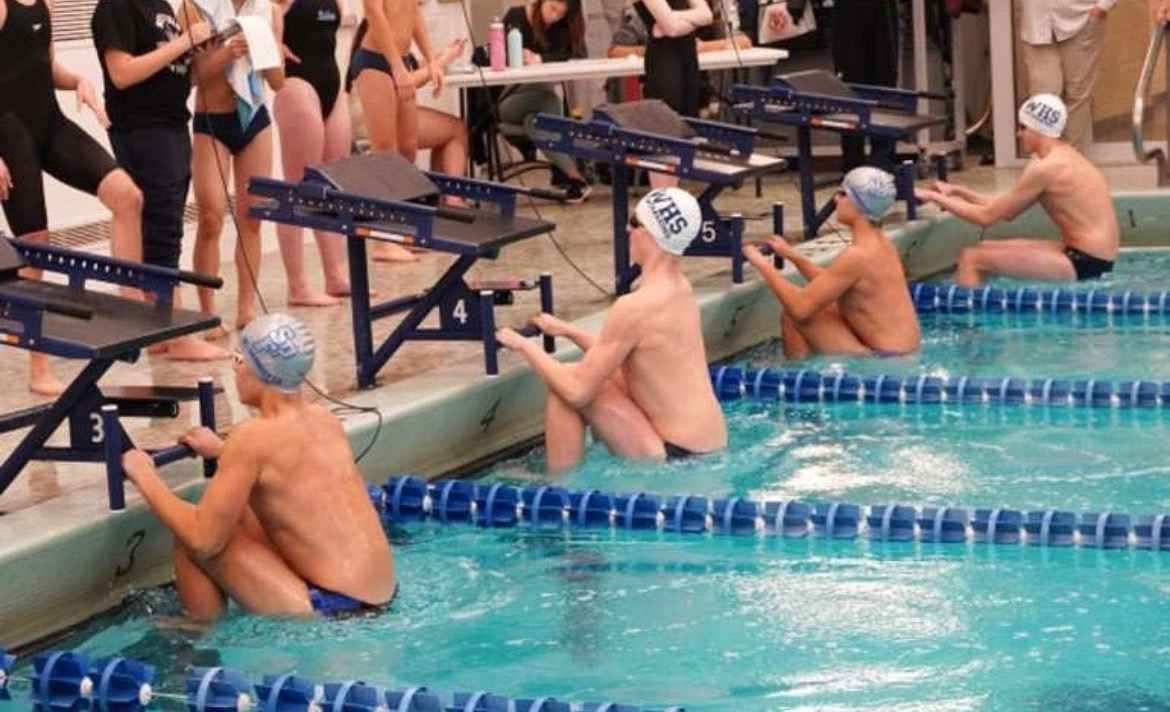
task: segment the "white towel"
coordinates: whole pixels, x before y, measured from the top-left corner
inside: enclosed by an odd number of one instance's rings
[[[258,71],[255,70],[249,57],[245,56],[233,61],[226,69],[228,82],[236,96],[237,111],[243,128],[248,128],[254,115],[265,103],[267,97],[263,80]],[[268,0],[246,0],[237,12],[232,0],[193,0],[215,32],[221,32],[234,22],[237,16],[251,16],[263,19],[271,27],[271,19],[272,3]]]

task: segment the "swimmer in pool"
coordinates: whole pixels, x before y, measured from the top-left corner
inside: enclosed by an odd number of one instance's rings
[[[578,463],[583,456],[586,424],[617,456],[650,459],[676,458],[722,450],[727,445],[726,424],[709,377],[698,304],[690,284],[681,269],[682,254],[697,234],[703,221],[699,204],[690,194],[676,187],[651,190],[638,204],[629,225],[631,258],[643,270],[636,290],[615,300],[597,337],[544,313],[531,321],[546,334],[570,338],[585,354],[579,363],[563,364],[511,328],[498,330],[500,344],[521,354],[547,383],[546,444],[549,470],[562,472]]]
[[[251,613],[281,616],[339,615],[379,609],[393,599],[397,586],[391,549],[353,458],[349,442],[336,417],[325,408],[304,402],[299,390],[314,361],[315,345],[305,324],[285,315],[271,314],[254,319],[241,333],[241,353],[237,355],[236,382],[241,402],[259,409],[259,416],[238,424],[225,441],[206,428],[196,428],[179,439],[201,456],[218,458],[218,471],[196,504],[177,497],[159,476],[149,455],[133,449],[122,458],[125,472],[175,538],[174,557],[176,584],[184,607],[193,618],[212,621],[225,610],[225,594]]]
[[[1034,156],[1010,190],[997,195],[988,195],[957,185],[939,181],[934,189],[917,189],[918,200],[932,202],[963,219],[985,228],[1005,220],[1012,220],[1038,201],[1063,235],[1060,241],[1033,238],[988,240],[966,248],[960,253],[956,281],[963,286],[981,285],[988,274],[1027,279],[1077,281],[1096,278],[1111,271],[1119,250],[1119,225],[1110,191],[1102,172],[1073,146],[1060,139],[1068,114],[1062,101],[1052,94],[1040,94],[1027,99],[1018,112],[1018,134],[1022,152]]]
[[[791,261],[807,281],[802,287],[788,281],[773,265],[772,257],[765,256],[758,246],[748,245],[744,250],[746,259],[754,266],[784,307],[781,323],[785,354],[790,358],[803,358],[813,353],[869,355],[901,355],[918,349],[921,337],[917,316],[909,295],[899,251],[880,228],[880,221],[894,204],[896,193],[893,176],[874,167],[858,167],[845,176],[835,198],[835,218],[851,231],[851,243],[826,267],[820,267],[776,235],[767,241],[775,254]]]

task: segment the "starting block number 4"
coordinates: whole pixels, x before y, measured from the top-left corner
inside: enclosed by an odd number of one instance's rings
[[[455,304],[451,314],[453,319],[463,325],[466,325],[469,317],[466,306],[466,299],[460,298]]]

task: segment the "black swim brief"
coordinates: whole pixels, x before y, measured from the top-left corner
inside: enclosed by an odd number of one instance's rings
[[[370,604],[351,597],[345,594],[339,593],[317,586],[309,585],[309,596],[313,610],[321,616],[328,618],[344,618],[357,615],[377,615],[385,612],[397,597],[398,591],[397,585],[390,600],[383,604]]]
[[[667,461],[672,461],[689,459],[697,456],[701,454],[669,442],[664,442],[664,445]]]
[[[1112,271],[1114,264],[1113,260],[1106,260],[1093,256],[1073,247],[1065,247],[1064,253],[1068,258],[1074,269],[1077,281],[1081,281],[1097,278]]]

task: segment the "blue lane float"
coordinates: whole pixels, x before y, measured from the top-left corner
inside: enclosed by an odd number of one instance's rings
[[[596,490],[574,491],[547,485],[521,487],[499,482],[479,484],[453,480],[426,481],[416,476],[394,475],[371,497],[386,524],[404,524],[426,520],[444,524],[458,523],[484,527],[525,527],[539,530],[595,527],[688,534],[851,540],[864,537],[875,541],[1054,546],[1077,546],[1106,549],[1131,548],[1159,550],[1170,549],[1170,518],[1165,514],[1143,515],[1135,520],[1130,514],[1113,512],[1076,513],[1055,510],[1027,511],[1006,508],[916,507],[899,503],[864,506],[846,502],[760,501],[740,497],[714,498],[698,495],[664,495],[653,493],[613,493]],[[409,497],[411,507],[394,507],[396,495]],[[445,507],[455,508],[457,516],[445,514]],[[456,499],[449,495],[455,488],[462,494]]]
[[[1057,288],[978,286],[968,287],[952,284],[910,283],[909,288],[916,309],[921,313],[1008,313],[1170,315],[1170,291],[1145,292],[1136,290],[1112,291],[1101,289],[1077,290]]]
[[[708,369],[714,390],[722,402],[749,399],[798,403],[846,403],[927,405],[950,404],[985,405],[1014,405],[1103,408],[1170,408],[1170,383],[1134,380],[1117,382],[1095,379],[1013,378],[980,378],[965,376],[949,376],[880,374],[860,375],[844,372],[819,372],[811,370],[746,369],[734,366],[713,366]]]
[[[395,690],[357,680],[319,684],[306,678],[289,674],[263,676],[257,685],[240,672],[221,667],[188,669],[185,695],[163,695],[183,700],[189,712],[664,712],[686,712],[682,707],[654,709],[609,701],[566,702],[553,697],[513,698],[482,690],[449,693],[421,686]],[[33,671],[26,679],[12,675],[16,659],[0,647],[0,693],[9,694],[9,683],[24,683],[33,709],[64,709],[126,712],[151,708],[154,698],[150,685],[155,675],[153,666],[123,658],[108,658],[92,663],[86,655],[73,651],[53,651],[33,658]]]

